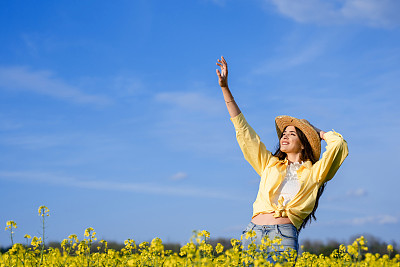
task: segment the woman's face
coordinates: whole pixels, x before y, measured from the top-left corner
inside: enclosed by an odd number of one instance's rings
[[[300,140],[297,134],[296,130],[294,126],[287,126],[284,131],[280,140],[280,150],[286,154],[291,153],[301,153],[302,149],[304,149],[304,146],[302,145]]]

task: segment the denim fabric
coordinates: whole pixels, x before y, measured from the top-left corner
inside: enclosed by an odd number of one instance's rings
[[[264,225],[257,225],[251,222],[250,222],[244,230],[242,234],[242,240],[243,250],[248,250],[248,246],[254,239],[254,242],[257,246],[261,244],[261,240],[266,236],[272,241],[275,237],[281,238],[282,240],[280,245],[274,245],[273,248],[268,248],[266,252],[268,252],[268,261],[272,263],[277,263],[273,259],[271,253],[275,248],[278,256],[287,249],[291,249],[297,252],[299,248],[298,239],[298,231],[293,224]],[[246,233],[252,230],[255,231],[256,236],[251,238],[246,239]],[[256,250],[260,252],[259,248]]]

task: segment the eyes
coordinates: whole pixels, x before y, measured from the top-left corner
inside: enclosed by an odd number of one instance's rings
[[[284,132],[282,135],[283,138],[285,135],[296,136],[298,136],[293,132],[289,132],[291,133]]]

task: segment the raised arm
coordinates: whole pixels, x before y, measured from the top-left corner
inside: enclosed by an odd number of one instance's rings
[[[232,121],[236,130],[236,135],[238,143],[246,160],[250,163],[257,173],[261,176],[264,169],[271,158],[273,157],[270,151],[266,149],[264,144],[260,140],[260,138],[253,129],[247,122],[235,101],[228,87],[227,76],[228,76],[227,61],[222,57],[218,60],[217,65],[221,68],[221,72],[218,68],[216,71],[219,78],[219,84],[221,87],[228,111],[231,117],[231,121]]]
[[[322,139],[327,142],[326,150],[323,154],[321,159],[319,160],[313,165],[314,173],[318,182],[322,184],[332,179],[335,174],[341,165],[348,154],[348,150],[347,143],[340,134],[333,131],[325,132],[316,127],[305,119],[300,119],[303,121],[311,125],[314,129],[319,135],[321,140]]]
[[[228,84],[228,69],[226,60],[221,55],[221,59],[218,59],[216,64],[221,68],[221,72],[218,68],[216,71],[217,74],[219,79],[219,84],[221,87],[226,104],[229,113],[231,117],[232,118],[233,118],[240,114],[241,112],[232,95],[229,89]]]
[[[323,138],[327,143],[326,150],[323,154],[321,159],[315,163],[312,167],[316,176],[316,180],[321,184],[322,184],[332,179],[348,154],[348,148],[347,143],[340,134],[332,131],[322,133]]]

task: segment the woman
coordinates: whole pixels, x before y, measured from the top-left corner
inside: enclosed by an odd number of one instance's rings
[[[340,134],[333,131],[325,132],[313,126],[305,120],[301,120],[288,116],[279,116],[275,118],[275,122],[279,141],[279,149],[273,154],[265,148],[259,137],[246,121],[234,99],[229,89],[227,80],[228,74],[227,62],[222,56],[217,63],[221,70],[216,70],[229,114],[236,130],[237,140],[246,159],[261,177],[258,194],[253,206],[253,215],[251,221],[243,232],[243,249],[247,250],[249,244],[253,241],[256,245],[260,245],[263,238],[268,237],[272,240],[276,237],[282,238],[281,246],[275,246],[278,254],[287,249],[298,251],[298,236],[300,229],[304,228],[306,224],[312,218],[316,219],[314,214],[318,205],[318,201],[324,189],[326,182],[332,178],[348,154],[347,144]],[[320,160],[321,144],[323,138],[327,143],[326,150]],[[276,257],[269,257],[268,261],[275,262]],[[247,238],[255,233],[255,237]]]

